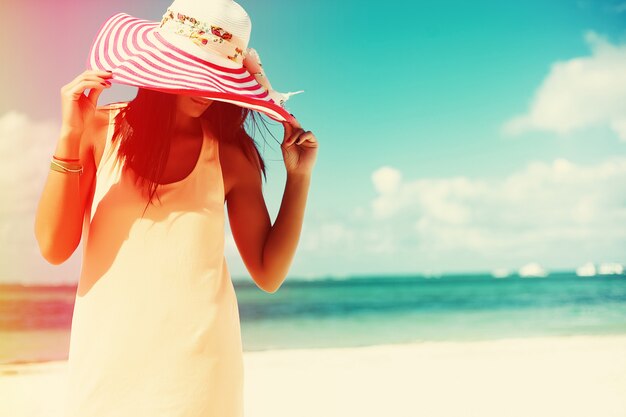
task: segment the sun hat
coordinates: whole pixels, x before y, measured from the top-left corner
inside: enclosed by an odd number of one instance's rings
[[[285,107],[285,103],[290,96],[304,91],[281,93],[273,89],[264,72],[259,55],[255,49],[248,47],[251,30],[251,20],[245,10],[233,0],[174,0],[159,22],[137,18],[125,13],[118,13],[107,19],[99,30],[91,47],[87,64],[88,68],[113,72],[111,81],[123,84],[171,93],[192,95],[235,104],[261,112],[280,122],[294,120]]]

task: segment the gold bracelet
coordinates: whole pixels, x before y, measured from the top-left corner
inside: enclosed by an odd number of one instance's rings
[[[77,173],[82,174],[83,170],[83,167],[79,165],[77,166],[70,167],[66,167],[54,161],[51,161],[51,163],[50,168],[53,170],[64,173]],[[77,168],[78,169],[73,169],[73,168]]]
[[[77,162],[71,162],[63,161],[59,160],[54,157],[53,156],[52,160],[55,164],[60,166],[63,167],[71,169],[77,169],[81,167],[81,164]]]
[[[53,153],[52,158],[52,159],[58,161],[58,162],[71,163],[79,163],[81,159],[77,158],[71,158],[71,159],[56,157]]]

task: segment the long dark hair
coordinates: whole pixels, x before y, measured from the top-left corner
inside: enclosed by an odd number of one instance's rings
[[[122,163],[129,166],[138,174],[139,186],[146,190],[149,196],[145,211],[152,202],[159,185],[168,159],[175,118],[176,95],[147,89],[139,88],[136,97],[120,110],[115,119],[115,129],[112,136],[112,142],[120,140],[118,156]],[[265,163],[254,140],[246,131],[245,122],[251,120],[258,129],[257,112],[228,102],[214,101],[200,117],[206,119],[216,133],[220,142],[234,143],[241,148],[248,159],[257,166],[266,181]]]

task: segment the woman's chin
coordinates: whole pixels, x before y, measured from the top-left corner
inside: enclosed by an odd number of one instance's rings
[[[189,117],[199,117],[209,108],[213,101],[208,99],[196,97],[182,96],[182,95],[178,97],[178,106],[181,112]]]

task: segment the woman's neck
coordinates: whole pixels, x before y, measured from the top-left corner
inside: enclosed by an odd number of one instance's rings
[[[177,113],[173,128],[176,135],[180,134],[182,135],[193,134],[201,132],[200,117],[194,117],[182,114],[183,113]]]

